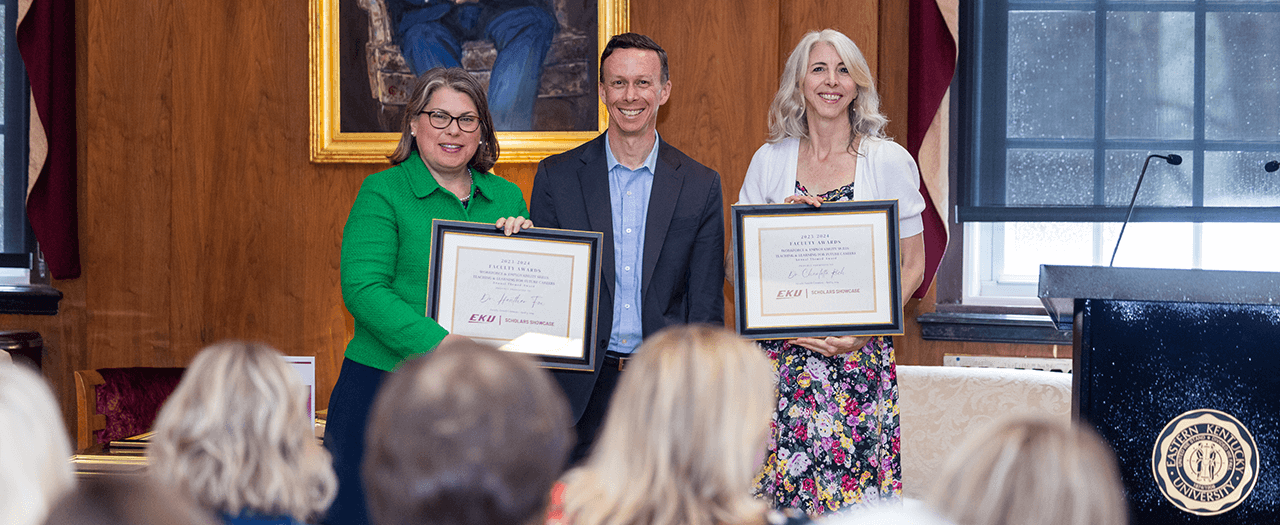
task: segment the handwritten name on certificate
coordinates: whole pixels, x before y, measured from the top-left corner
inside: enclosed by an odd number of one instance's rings
[[[876,307],[875,267],[874,260],[875,231],[870,225],[848,225],[819,228],[788,227],[762,228],[758,232],[761,275],[760,298],[761,312],[764,316],[855,313],[874,311]]]
[[[575,257],[568,255],[459,246],[456,250],[456,269],[449,323],[453,333],[499,345],[530,332],[569,338],[572,289],[575,284]],[[581,353],[580,348],[569,350]]]

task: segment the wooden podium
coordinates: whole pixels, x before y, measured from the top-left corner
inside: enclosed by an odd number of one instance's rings
[[[1134,524],[1209,523],[1280,523],[1280,273],[1061,266],[1041,266],[1039,296],[1060,328],[1070,324],[1074,334],[1073,416],[1092,424],[1116,452]]]

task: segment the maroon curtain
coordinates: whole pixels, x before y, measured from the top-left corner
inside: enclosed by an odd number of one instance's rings
[[[33,98],[48,138],[48,158],[27,200],[27,213],[51,274],[55,279],[71,279],[81,276],[78,239],[76,131],[75,112],[75,51],[74,0],[34,0],[17,33],[18,44],[28,73]]]
[[[935,0],[911,0],[908,93],[908,151],[919,161],[920,148],[949,86],[956,67],[956,45]],[[947,233],[945,225],[922,178],[920,190],[925,199],[926,208],[923,214],[926,265],[923,283],[914,293],[914,297],[920,298],[927,294],[947,246]]]

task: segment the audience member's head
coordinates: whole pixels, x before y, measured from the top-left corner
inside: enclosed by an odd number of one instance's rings
[[[242,342],[223,342],[204,349],[194,360],[157,417],[154,437],[149,449],[150,471],[163,483],[178,487],[210,510],[230,515],[291,516],[303,521],[327,509],[335,495],[336,483],[329,456],[316,442],[306,403],[308,394],[296,372],[268,345]]]
[[[371,519],[377,524],[516,525],[542,521],[552,486],[562,470],[573,440],[568,404],[552,377],[523,356],[507,353],[473,342],[445,343],[429,354],[410,360],[386,380],[375,402],[367,432],[363,476]]]
[[[850,509],[843,513],[822,521],[823,525],[955,525],[925,506],[921,501],[908,499],[901,503],[861,505]]]
[[[56,508],[51,511],[44,525],[214,525],[217,521],[183,494],[143,476],[122,476],[97,478],[83,481],[79,487],[57,502]]]
[[[939,512],[959,525],[997,525],[1031,523],[1054,525],[1100,525],[1123,524],[1127,522],[1126,504],[1114,455],[1108,446],[1085,424],[1067,425],[1047,419],[1020,417],[998,421],[970,437],[950,456],[930,492],[928,502]]]
[[[566,476],[564,515],[575,525],[619,524],[700,525],[761,522],[765,507],[750,496],[752,481],[762,461],[769,424],[776,400],[772,365],[755,345],[722,328],[706,326],[672,326],[644,340],[621,378],[597,443],[586,463]]]
[[[51,505],[74,485],[69,438],[62,421],[62,415],[49,387],[37,373],[20,365],[0,363],[0,523],[19,525],[38,524],[43,520]]]

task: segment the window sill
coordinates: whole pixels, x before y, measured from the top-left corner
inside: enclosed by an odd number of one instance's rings
[[[57,315],[60,301],[63,296],[62,292],[47,284],[39,284],[21,285],[5,284],[0,286],[0,314],[43,315]]]
[[[1073,335],[1071,330],[1060,330],[1047,314],[1007,313],[992,312],[993,308],[985,308],[978,311],[944,311],[924,313],[916,318],[921,328],[922,338],[928,340],[1057,345],[1073,345]]]

